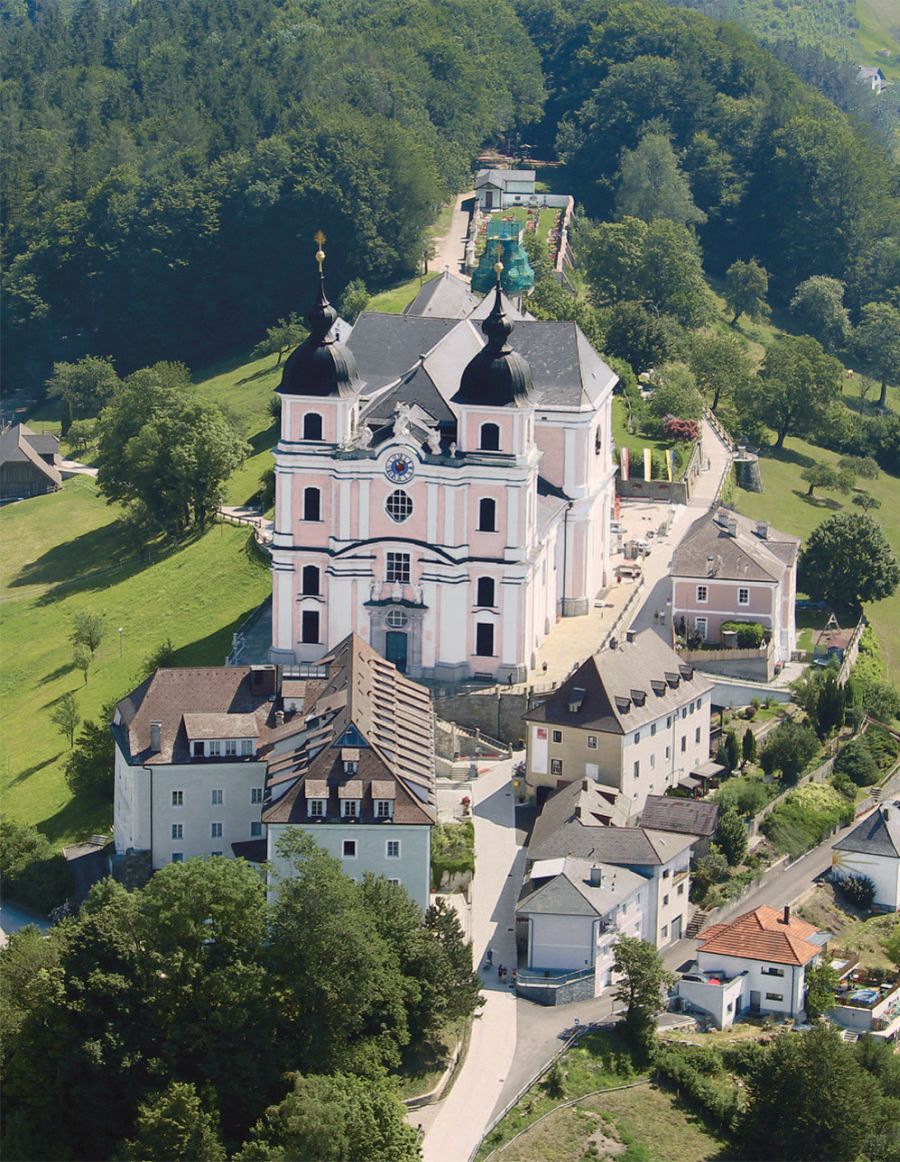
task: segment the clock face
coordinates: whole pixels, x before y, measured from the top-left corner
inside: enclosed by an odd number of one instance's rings
[[[387,478],[391,481],[399,484],[406,483],[412,479],[415,471],[415,465],[410,456],[404,453],[398,452],[391,455],[386,462],[384,471]]]

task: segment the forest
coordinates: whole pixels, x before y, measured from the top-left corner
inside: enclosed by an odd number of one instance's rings
[[[123,374],[163,358],[196,365],[229,355],[308,300],[312,233],[319,227],[329,236],[330,276],[338,289],[357,276],[376,288],[417,269],[424,231],[441,203],[470,180],[472,160],[482,144],[516,134],[566,162],[577,199],[591,217],[610,217],[621,156],[650,131],[670,137],[705,220],[697,228],[707,270],[723,273],[735,259],[757,258],[770,274],[770,296],[785,303],[803,279],[822,274],[845,282],[849,308],[891,299],[900,283],[897,172],[877,134],[804,83],[745,32],[692,11],[649,2],[529,0],[492,5],[489,16],[472,0],[321,4],[312,0],[216,0],[162,4],[157,0],[77,0],[36,5],[7,0],[0,41],[6,63],[2,109],[6,183],[2,227],[7,259],[3,340],[8,380],[38,391],[54,363],[93,355],[113,358]]]

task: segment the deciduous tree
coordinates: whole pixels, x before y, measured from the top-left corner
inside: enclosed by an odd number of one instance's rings
[[[362,279],[353,279],[347,285],[339,301],[339,315],[352,324],[369,303],[371,296]]]
[[[698,387],[705,397],[711,398],[710,407],[715,412],[723,395],[728,399],[739,393],[751,376],[750,362],[744,343],[737,336],[710,330],[692,337],[689,349],[688,362]]]
[[[791,721],[779,724],[767,737],[760,753],[759,762],[764,771],[770,775],[779,770],[786,782],[793,782],[811,760],[818,750],[818,741],[814,732],[810,727]]]
[[[879,770],[877,764],[862,735],[849,740],[840,750],[835,760],[834,767],[835,772],[847,776],[858,787],[871,786],[879,780]]]
[[[835,1005],[835,993],[840,980],[839,975],[828,961],[824,960],[818,964],[807,968],[805,976],[806,988],[805,1006],[809,1018],[816,1018],[822,1016]]]
[[[78,611],[73,618],[70,639],[75,646],[81,645],[86,648],[92,657],[96,652],[105,634],[105,624],[102,616],[85,611]]]
[[[615,988],[614,998],[627,1006],[622,1029],[639,1055],[650,1057],[656,1041],[656,1019],[663,1005],[666,992],[675,982],[675,976],[666,970],[654,944],[635,937],[620,936],[614,946],[613,971],[621,977]]]
[[[776,432],[776,448],[782,448],[786,435],[807,432],[820,421],[830,403],[839,397],[842,374],[841,365],[833,356],[827,355],[816,340],[808,336],[782,336],[768,350],[760,373],[749,382],[737,396],[738,409],[751,420],[763,421]]]
[[[738,259],[727,270],[724,296],[726,304],[733,313],[732,324],[734,326],[742,315],[746,315],[752,320],[764,319],[769,312],[767,301],[768,287],[768,272],[753,258],[748,263]]]
[[[194,1084],[172,1081],[161,1094],[141,1104],[138,1109],[135,1137],[127,1141],[119,1156],[126,1162],[146,1162],[146,1160],[167,1159],[173,1162],[225,1162],[226,1152],[217,1132],[216,1117],[204,1108]]]
[[[854,335],[854,342],[857,352],[864,361],[880,377],[881,387],[878,407],[885,408],[888,379],[900,380],[900,308],[885,302],[871,302],[862,308],[859,324]]]
[[[840,280],[824,276],[814,276],[805,280],[798,285],[791,300],[790,308],[809,334],[813,335],[827,348],[832,350],[843,345],[850,331],[849,315],[843,301],[846,286]]]
[[[619,186],[616,202],[617,213],[621,217],[636,217],[648,223],[662,217],[686,226],[706,222],[706,216],[695,204],[691,194],[690,181],[681,169],[670,139],[665,134],[652,132],[644,135],[633,151],[626,149],[622,155]]]
[[[55,363],[53,374],[47,382],[47,393],[50,398],[61,400],[63,409],[62,435],[67,436],[73,420],[83,420],[97,415],[113,396],[120,382],[111,359],[87,356],[73,363]]]
[[[800,556],[800,587],[813,599],[844,608],[858,606],[860,602],[879,600],[892,594],[900,581],[900,568],[880,525],[871,517],[864,513],[839,512],[829,517],[812,531]]]
[[[73,745],[75,732],[81,720],[74,694],[68,691],[57,702],[50,714],[50,720],[67,739],[70,749]]]
[[[731,807],[724,811],[718,822],[715,835],[715,841],[725,856],[729,866],[735,866],[741,863],[746,855],[748,842],[746,826],[735,808]]]

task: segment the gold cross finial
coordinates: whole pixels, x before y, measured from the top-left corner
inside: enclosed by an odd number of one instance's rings
[[[314,240],[317,244],[318,248],[315,256],[318,266],[320,274],[322,273],[325,254],[323,247],[327,237],[321,229],[314,234]]]

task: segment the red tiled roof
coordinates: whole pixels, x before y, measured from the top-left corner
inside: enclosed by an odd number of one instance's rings
[[[788,965],[804,965],[823,950],[821,945],[810,943],[808,939],[819,931],[814,925],[792,916],[786,924],[782,912],[766,906],[762,906],[740,916],[731,922],[714,925],[700,933],[698,951]]]

